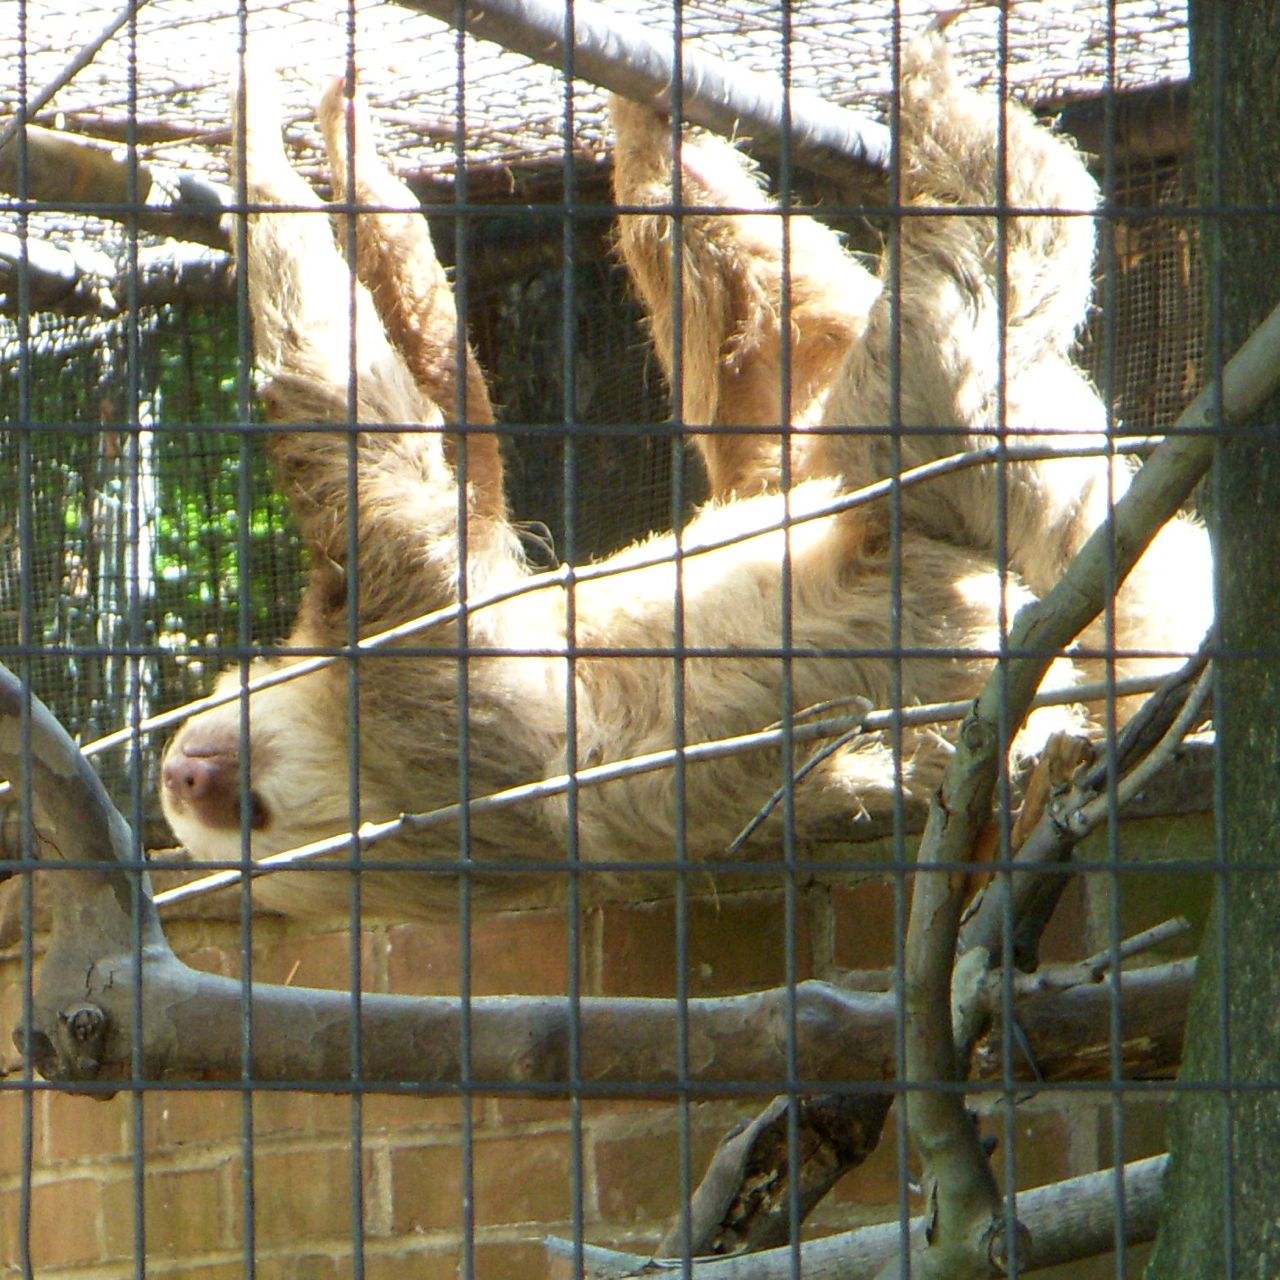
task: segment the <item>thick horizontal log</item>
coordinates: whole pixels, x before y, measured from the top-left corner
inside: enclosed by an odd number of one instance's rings
[[[689,1000],[586,998],[491,997],[471,999],[363,995],[257,984],[248,998],[253,1035],[250,1075],[255,1080],[309,1083],[341,1089],[355,1077],[355,1023],[359,1021],[360,1077],[366,1087],[413,1085],[498,1093],[561,1094],[623,1089],[629,1096],[665,1097],[727,1085],[778,1089],[788,1081],[787,1030],[795,1001],[797,1082],[820,1084],[893,1081],[897,1075],[894,1051],[899,1013],[895,993],[855,991],[813,981],[743,996]],[[1060,989],[1054,983],[1018,998],[1015,1011],[1031,1050],[1009,1065],[1015,1079],[1050,1081],[1110,1078],[1112,1001],[1118,998],[1122,1039],[1116,1052],[1129,1078],[1166,1078],[1176,1070],[1192,969],[1189,961],[1124,974],[1116,996],[1109,980]],[[241,1079],[244,990],[240,983],[191,970],[169,955],[143,956],[141,1065],[145,1079]],[[59,1079],[127,1079],[133,1071],[134,968],[131,956],[97,957],[89,973],[63,966],[64,978],[42,981],[31,1051],[42,1074]],[[977,1061],[980,1079],[1003,1080],[999,1026],[982,1044]],[[74,1047],[66,1037],[75,1010],[85,1013]],[[676,1046],[688,1045],[684,1063]]]
[[[22,306],[21,281],[27,279],[26,305],[30,311],[55,312],[67,316],[88,315],[111,317],[134,307],[158,307],[182,302],[192,305],[228,303],[234,299],[234,266],[228,253],[192,244],[176,243],[141,248],[133,265],[120,277],[110,259],[74,242],[63,249],[29,237],[24,245],[16,234],[0,233],[0,313],[17,316]]]
[[[195,174],[148,165],[122,147],[114,147],[66,133],[29,125],[25,131],[25,148],[17,135],[0,148],[0,191],[34,205],[61,207],[68,212],[81,212],[124,221],[142,231],[223,249],[230,248],[229,236],[222,219],[233,198],[229,189]]]

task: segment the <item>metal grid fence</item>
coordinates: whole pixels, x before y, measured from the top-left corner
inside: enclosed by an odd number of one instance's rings
[[[1144,607],[1110,603],[1051,646],[1071,672],[1058,736],[1014,742],[1028,667],[1068,610],[1004,534],[1040,535],[1017,478],[1033,467],[1061,495],[1104,454],[1147,456],[1205,383],[1200,248],[1183,98],[1160,146],[1125,141],[1123,98],[1103,111],[1101,248],[1087,332],[1069,357],[1037,330],[1036,279],[1016,277],[1026,229],[1093,215],[1009,197],[1027,141],[1018,115],[994,127],[991,203],[915,199],[911,164],[834,187],[782,147],[769,172],[795,208],[763,214],[715,186],[724,155],[666,125],[687,162],[675,187],[622,201],[624,267],[598,147],[546,164],[544,127],[506,198],[467,185],[465,145],[428,204],[464,320],[402,273],[397,312],[365,258],[394,200],[362,194],[358,124],[345,124],[350,205],[337,198],[336,242],[359,266],[325,308],[306,301],[329,267],[310,256],[325,218],[241,139],[223,234],[242,266],[201,293],[179,263],[171,302],[147,305],[137,220],[91,186],[72,199],[38,196],[45,142],[16,148],[7,212],[16,234],[0,373],[8,477],[0,485],[0,647],[7,800],[0,964],[19,1050],[0,1060],[0,1260],[17,1275],[631,1275],[655,1255],[697,1277],[827,1274],[1139,1274],[1158,1225],[1165,1130],[1213,867],[1225,878],[1208,656],[1164,624],[1202,587],[1200,524],[1174,512],[1172,606],[1136,571]],[[940,343],[990,319],[997,375],[976,422],[931,420],[916,407],[911,225],[935,218],[980,229],[995,311],[960,313]],[[839,388],[807,401],[809,297],[828,283],[804,254],[810,212],[881,261],[885,310],[854,317],[847,348],[888,354],[882,417],[841,420]],[[764,286],[729,297],[729,336],[711,352],[721,416],[697,417],[698,345],[715,327],[686,263],[736,265],[756,253]],[[1059,429],[1017,369],[1047,353],[1056,376],[1079,363],[1103,391],[1105,432]],[[1111,533],[1053,570],[1112,592],[1132,552],[1127,462],[1105,462]],[[1000,73],[965,76],[970,41],[1025,69],[1055,28],[992,11],[949,34],[960,79],[1008,89]],[[39,250],[66,225],[114,252],[55,307]],[[927,18],[888,4],[880,82],[900,86]],[[110,799],[28,697],[36,694],[81,742],[125,729],[97,759]],[[778,440],[777,478],[726,482],[716,460]],[[785,5],[766,19],[733,9],[723,19],[755,49],[804,19]],[[927,169],[909,92],[883,111],[909,160]],[[982,645],[968,615],[987,586],[1021,578]],[[1204,458],[1180,461],[1155,450],[1156,492],[1189,491]],[[664,261],[636,265],[626,217],[661,225]],[[830,487],[822,467],[865,438],[869,469]],[[374,357],[384,336],[418,383],[406,401]],[[993,509],[948,514],[966,465]],[[829,625],[805,614],[813,574],[841,603]],[[496,426],[466,380],[467,336],[487,377]],[[361,60],[356,10],[331,33],[340,58]],[[969,456],[929,461],[925,444],[960,429]],[[288,872],[251,878],[249,861],[298,847]],[[350,359],[326,381],[289,349]],[[254,357],[276,380],[267,415],[255,403]],[[664,304],[645,292],[644,270],[675,276]],[[166,94],[212,92],[174,66]],[[299,659],[321,665],[273,685],[256,682]],[[229,667],[222,706],[191,707]],[[1227,419],[1240,415],[1229,383],[1209,397]],[[848,562],[814,570],[806,538]],[[1223,1274],[1249,1274],[1243,1247],[1228,1245]],[[102,281],[137,305],[104,315]],[[496,437],[506,498],[486,486]],[[224,155],[233,130],[209,128],[210,151]],[[381,95],[403,154],[405,125]],[[292,157],[314,178],[315,147]]]

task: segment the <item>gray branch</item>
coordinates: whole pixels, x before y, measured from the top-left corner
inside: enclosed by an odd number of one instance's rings
[[[573,1044],[577,1044],[577,1075],[586,1082],[624,1083],[665,1097],[688,1081],[777,1083],[796,1072],[802,1081],[879,1080],[893,1076],[897,1010],[894,992],[855,992],[819,982],[731,998],[692,1001],[506,998],[472,1000],[379,996],[257,985],[247,994],[239,981],[194,971],[177,960],[161,932],[136,841],[91,767],[56,720],[13,674],[0,666],[0,769],[15,785],[28,808],[35,852],[48,870],[53,932],[30,1022],[19,1036],[41,1073],[51,1079],[239,1079],[243,1070],[242,1030],[247,1016],[254,1028],[250,1071],[255,1079],[344,1085],[357,1067],[369,1083],[413,1081],[442,1086],[467,1081],[540,1093],[568,1091]],[[1149,1045],[1181,1029],[1159,1001],[1152,1001],[1126,979],[1116,989],[1122,1002],[1134,1002],[1124,1026]],[[1108,982],[1086,982],[1083,999],[1094,998],[1094,1039],[1105,1039],[1115,995]],[[786,1029],[793,1019],[799,1031],[794,1067],[788,1062]],[[1080,991],[1035,993],[1029,1000],[1077,1001]],[[1035,1050],[1045,1060],[1062,1057],[1063,1045],[1046,1042]],[[678,1050],[681,1026],[688,1049],[687,1076]],[[1065,1015],[1042,1025],[1077,1025]],[[1157,1010],[1155,1024],[1142,1015],[1146,1004]],[[1170,975],[1172,987],[1181,988],[1185,975]]]
[[[567,7],[562,0],[468,0],[461,25],[468,34],[495,42],[535,61],[730,137],[746,134],[758,147],[775,155],[786,154],[794,164],[824,175],[847,179],[851,165],[887,171],[892,148],[888,128],[797,88],[785,93],[776,79],[743,69],[686,44],[677,59],[674,41],[591,0],[579,0]],[[451,25],[457,25],[458,7],[454,0],[398,0],[407,8],[423,12]]]
[[[1227,365],[1220,380],[1201,393],[1135,477],[1130,489],[1115,504],[1111,520],[1095,531],[1055,588],[1042,600],[1026,606],[1015,618],[1007,645],[1013,656],[993,672],[961,729],[953,759],[933,806],[920,847],[909,946],[929,943],[930,953],[917,963],[920,983],[908,979],[907,1080],[918,1087],[955,1079],[956,1052],[949,1015],[950,973],[933,961],[948,937],[953,947],[952,901],[942,869],[970,860],[983,822],[988,821],[1003,744],[1001,724],[1020,725],[1051,662],[1103,609],[1109,594],[1122,582],[1156,533],[1175,514],[1209,466],[1221,429],[1244,421],[1280,384],[1280,307],[1276,308]],[[927,1176],[938,1189],[938,1220],[931,1235],[940,1248],[924,1247],[911,1259],[915,1274],[983,1275],[991,1271],[990,1248],[1004,1228],[1004,1214],[985,1210],[990,1201],[991,1172],[974,1141],[958,1095],[922,1087],[908,1092],[908,1111],[913,1138],[923,1157]],[[913,1020],[932,1019],[928,1032],[913,1033]]]
[[[196,305],[220,303],[234,298],[234,266],[229,254],[201,246],[177,243],[139,248],[136,261],[119,273],[113,260],[80,242],[57,247],[28,236],[25,241],[13,233],[0,232],[0,313],[15,315],[20,311],[21,279],[25,276],[28,285],[27,304],[32,311],[55,311],[64,315],[116,316],[132,306],[162,306],[180,302]]]
[[[1117,1205],[1125,1206],[1120,1232],[1127,1246],[1153,1240],[1158,1223],[1163,1179],[1168,1157],[1157,1156],[1020,1193],[1017,1198],[1018,1216],[1030,1231],[1030,1242],[1018,1260],[1025,1271],[1064,1264],[1110,1252],[1117,1243]],[[894,1221],[804,1243],[799,1250],[799,1272],[808,1280],[872,1280],[905,1251],[902,1227]],[[688,1275],[689,1280],[791,1280],[797,1273],[796,1255],[790,1247],[690,1263],[687,1273],[673,1268],[671,1275]],[[649,1280],[664,1274],[665,1266],[643,1256],[584,1245],[583,1260],[587,1274],[606,1280],[643,1275]],[[549,1252],[568,1257],[577,1250],[572,1241],[547,1240]],[[927,1225],[924,1217],[910,1220],[910,1239],[919,1241]]]
[[[222,216],[234,203],[230,189],[194,174],[145,163],[120,148],[28,124],[24,147],[16,134],[0,146],[0,191],[30,203],[32,207],[53,205],[120,221],[158,235],[228,250],[231,244]]]

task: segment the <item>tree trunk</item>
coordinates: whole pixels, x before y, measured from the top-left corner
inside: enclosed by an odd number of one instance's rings
[[[1171,1123],[1172,1160],[1161,1231],[1147,1280],[1185,1280],[1186,1276],[1280,1276],[1280,1232],[1277,1228],[1276,1176],[1280,1139],[1280,925],[1280,790],[1275,783],[1280,750],[1280,657],[1275,614],[1280,590],[1280,456],[1275,437],[1280,405],[1275,398],[1255,421],[1260,429],[1239,431],[1220,451],[1211,506],[1216,517],[1221,651],[1215,717],[1223,770],[1219,831],[1225,864],[1217,885],[1217,910],[1206,931],[1180,1079],[1189,1084],[1218,1086],[1181,1095]],[[1270,210],[1269,215],[1206,216],[1202,228],[1208,266],[1209,355],[1231,351],[1277,302],[1280,247],[1280,117],[1274,92],[1280,49],[1280,7],[1265,0],[1192,3],[1192,49],[1200,206]]]

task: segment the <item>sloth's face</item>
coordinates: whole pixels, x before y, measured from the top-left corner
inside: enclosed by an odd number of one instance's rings
[[[237,698],[192,717],[176,734],[165,751],[161,771],[161,796],[164,813],[177,838],[197,860],[237,861],[242,857],[242,832],[248,832],[252,857],[258,858],[337,830],[344,820],[346,766],[343,753],[345,712],[329,694],[331,682],[323,670]],[[241,685],[241,672],[233,668],[219,678],[213,695],[234,695]],[[251,682],[289,665],[284,659],[255,662],[249,672]]]

